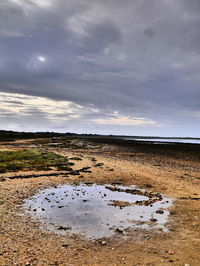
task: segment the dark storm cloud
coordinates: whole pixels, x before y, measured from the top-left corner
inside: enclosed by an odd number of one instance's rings
[[[106,115],[117,111],[124,117],[143,117],[161,124],[167,124],[182,123],[182,118],[187,118],[186,124],[194,123],[200,118],[200,108],[199,104],[200,94],[199,86],[200,82],[200,15],[200,5],[198,0],[152,0],[146,1],[140,0],[132,1],[108,0],[110,1],[74,0],[69,1],[59,0],[1,0],[0,5],[0,91],[29,95],[47,97],[53,100],[64,100],[73,102],[87,108],[91,105],[98,109],[99,113],[88,113],[84,115],[84,121],[102,117],[107,120]]]

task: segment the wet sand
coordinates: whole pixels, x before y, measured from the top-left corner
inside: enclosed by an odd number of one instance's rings
[[[197,159],[183,158],[178,158],[158,152],[151,153],[144,150],[132,149],[116,144],[102,143],[96,146],[88,145],[88,140],[74,140],[78,143],[86,144],[84,149],[75,149],[50,147],[46,149],[71,157],[81,157],[81,161],[74,161],[74,170],[86,167],[91,167],[88,172],[82,172],[78,175],[41,176],[36,178],[23,178],[9,179],[15,175],[27,175],[34,174],[34,172],[10,173],[0,174],[2,180],[0,184],[1,196],[0,202],[1,218],[1,236],[0,265],[7,265],[189,265],[199,265],[200,261],[200,187],[200,163]],[[128,238],[124,238],[120,233],[110,238],[94,241],[85,240],[76,235],[64,236],[43,230],[39,221],[33,220],[23,212],[22,202],[42,189],[61,184],[77,183],[81,182],[90,182],[100,184],[120,183],[125,186],[136,185],[149,191],[154,191],[175,199],[170,211],[170,219],[168,223],[169,232],[166,233],[158,230],[142,230],[138,229],[131,231]],[[1,149],[20,149],[14,145],[10,144],[5,146],[1,145]],[[25,144],[29,147],[26,140],[20,144]],[[47,172],[36,172],[41,174]]]

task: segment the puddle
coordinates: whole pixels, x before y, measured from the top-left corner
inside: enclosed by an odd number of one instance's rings
[[[134,186],[129,187],[91,184],[81,184],[79,185],[63,185],[43,190],[30,199],[26,200],[24,205],[27,212],[33,217],[38,219],[44,224],[47,229],[60,234],[78,234],[89,239],[99,239],[105,237],[110,237],[118,233],[126,235],[126,231],[136,228],[147,229],[160,229],[167,232],[166,224],[169,212],[167,209],[172,203],[172,199],[166,198],[159,194],[140,190]]]

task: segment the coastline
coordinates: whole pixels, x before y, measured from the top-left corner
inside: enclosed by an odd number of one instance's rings
[[[200,165],[198,158],[198,149],[183,158],[180,153],[171,153],[167,150],[148,146],[143,143],[141,147],[112,141],[84,139],[71,139],[79,147],[84,146],[84,149],[77,149],[54,147],[46,147],[45,150],[52,151],[70,157],[79,156],[82,160],[75,162],[74,170],[84,167],[90,167],[91,173],[82,173],[78,176],[74,175],[30,178],[13,179],[7,178],[17,173],[5,173],[0,176],[6,179],[1,182],[1,200],[2,228],[1,241],[3,245],[0,258],[1,265],[88,265],[144,265],[148,264],[159,265],[182,265],[187,264],[198,265],[200,260],[200,240],[198,232],[200,231],[200,212],[199,197],[200,177],[199,173]],[[102,245],[97,241],[87,241],[76,236],[70,237],[57,235],[51,232],[47,232],[42,229],[38,221],[30,220],[28,216],[23,213],[21,208],[23,200],[33,195],[38,191],[44,188],[60,184],[66,184],[70,183],[89,182],[104,184],[116,182],[126,185],[136,185],[141,188],[161,193],[174,199],[174,204],[170,210],[171,214],[168,224],[169,232],[165,233],[147,230],[134,230],[127,239],[117,236],[106,240],[106,245]],[[1,146],[2,150],[6,148],[13,149],[29,148],[33,143],[22,140],[20,146],[12,145]],[[21,174],[26,175],[34,172],[29,171]],[[95,165],[91,158],[96,158]],[[98,163],[102,166],[94,167]],[[41,149],[45,148],[35,144]]]

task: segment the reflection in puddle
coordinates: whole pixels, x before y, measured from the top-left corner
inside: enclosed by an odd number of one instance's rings
[[[78,234],[90,239],[99,239],[103,237],[110,237],[117,233],[124,233],[128,229],[140,228],[143,229],[157,228],[165,231],[167,230],[165,226],[169,213],[166,209],[171,205],[172,200],[168,198],[163,198],[162,195],[137,189],[135,186],[128,187],[118,186],[107,186],[94,184],[92,185],[81,184],[79,185],[64,185],[53,188],[43,190],[30,199],[26,200],[25,207],[28,213],[42,221],[50,231],[63,234],[69,233]]]

